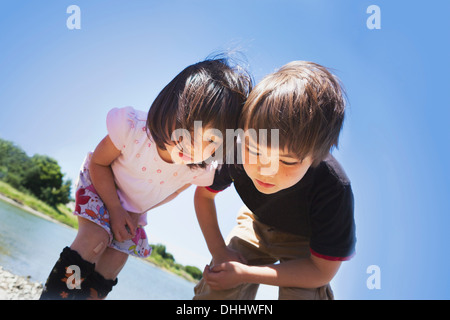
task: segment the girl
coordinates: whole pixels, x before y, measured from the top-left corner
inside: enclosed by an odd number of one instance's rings
[[[236,128],[241,109],[251,88],[251,78],[241,69],[231,67],[226,59],[211,59],[189,66],[174,78],[158,95],[147,114],[129,107],[111,110],[106,118],[108,134],[86,158],[81,169],[76,192],[76,206],[74,214],[78,216],[79,226],[77,235],[71,246],[64,248],[48,278],[40,299],[104,299],[117,282],[117,277],[130,254],[140,257],[147,257],[151,251],[144,229],[147,211],[171,200],[192,184],[208,187],[213,182],[215,167],[209,160],[218,148],[222,147],[221,135],[193,133],[194,122],[201,121],[202,129],[214,128],[225,134],[225,128]],[[175,140],[172,134],[180,128],[189,134]]]

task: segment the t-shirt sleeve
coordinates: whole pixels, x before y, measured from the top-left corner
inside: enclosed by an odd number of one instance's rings
[[[122,151],[126,150],[126,146],[133,140],[133,136],[135,132],[136,126],[134,119],[135,119],[135,110],[131,107],[126,107],[122,108],[117,108],[111,109],[108,113],[106,118],[106,122],[108,134],[111,140],[117,149]]]
[[[329,260],[340,261],[350,260],[354,256],[356,239],[355,234],[354,211],[354,202],[353,193],[350,184],[331,187],[321,193],[316,197],[315,202],[312,208],[311,219],[311,229],[312,233],[310,241],[310,248],[313,255]]]
[[[207,189],[212,192],[216,192],[216,193],[224,190],[230,186],[233,182],[233,180],[230,174],[230,169],[229,165],[224,165],[216,169],[213,182]]]

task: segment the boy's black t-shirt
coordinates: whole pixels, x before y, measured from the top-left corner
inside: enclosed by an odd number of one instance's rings
[[[354,200],[350,182],[346,174],[334,156],[330,155],[315,168],[310,167],[305,175],[298,183],[291,187],[272,194],[264,194],[258,191],[243,169],[242,165],[225,165],[217,170],[213,184],[208,188],[212,191],[222,191],[234,183],[236,190],[244,203],[252,212],[257,220],[263,223],[285,232],[309,237],[311,253],[317,256],[330,260],[349,260],[354,253],[355,243]]]

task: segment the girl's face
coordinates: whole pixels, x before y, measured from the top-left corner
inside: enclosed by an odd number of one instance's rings
[[[244,156],[244,169],[254,184],[257,190],[265,194],[272,194],[292,186],[299,182],[307,172],[313,161],[310,156],[305,157],[303,160],[299,159],[285,150],[275,149],[254,143],[254,141],[247,137],[245,141],[242,145],[242,153]]]
[[[214,153],[222,144],[221,134],[207,128],[200,130],[195,130],[192,135],[186,131],[184,135],[180,136],[173,144],[166,144],[166,149],[170,157],[171,162],[181,164],[191,164],[200,163],[211,157]]]

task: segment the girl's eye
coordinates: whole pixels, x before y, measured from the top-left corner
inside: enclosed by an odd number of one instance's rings
[[[176,146],[179,151],[182,152],[185,150],[188,150],[188,148],[181,142],[176,145]]]

